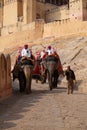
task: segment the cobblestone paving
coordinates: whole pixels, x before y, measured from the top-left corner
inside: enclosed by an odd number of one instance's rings
[[[49,84],[44,84],[44,85],[40,83],[36,84],[33,80],[32,89],[32,94],[28,95],[24,94],[26,93],[20,94],[18,91],[18,82],[15,81],[14,85],[13,83],[14,88],[13,95],[7,99],[3,100],[5,101],[0,101],[0,130],[87,130],[87,95],[85,94],[78,93],[76,90],[73,95],[67,95],[67,90],[61,87],[60,85],[60,89],[55,89],[52,91],[49,90],[48,85]]]

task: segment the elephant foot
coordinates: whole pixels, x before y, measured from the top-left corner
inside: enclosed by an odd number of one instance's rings
[[[73,91],[70,93],[73,94]]]
[[[46,82],[42,81],[41,84],[44,84]]]
[[[31,94],[33,92],[31,90],[29,91],[26,90],[26,94]]]
[[[20,90],[20,93],[25,92],[22,90]]]
[[[46,83],[46,78],[44,76],[41,81],[42,84]]]
[[[52,88],[57,88],[57,83],[53,82],[52,86],[54,87]]]
[[[57,88],[57,86],[53,86],[53,88]]]
[[[18,90],[22,93],[23,91],[24,93],[24,89],[23,89]]]
[[[36,79],[36,83],[38,83],[38,79]]]
[[[52,91],[52,87],[50,87],[50,91]]]

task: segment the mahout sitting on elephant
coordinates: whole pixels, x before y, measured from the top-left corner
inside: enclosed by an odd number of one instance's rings
[[[31,93],[31,88],[32,76],[34,65],[31,60],[23,59],[23,60],[17,63],[14,68],[12,72],[13,74],[13,81],[14,81],[16,77],[19,81],[20,92],[26,91],[27,94]]]
[[[27,94],[31,93],[31,88],[32,76],[34,65],[35,60],[33,55],[31,54],[33,53],[28,52],[28,47],[29,46],[25,45],[22,53],[25,53],[23,54],[22,55],[22,59],[21,57],[20,61],[16,62],[16,63],[12,72],[13,74],[13,80],[14,82],[15,78],[18,78],[19,82],[20,92],[26,91]],[[29,53],[28,55],[26,54]],[[26,51],[27,49],[27,53]]]
[[[55,50],[50,46],[48,46],[46,53],[43,58],[42,61],[42,71],[44,76],[43,77],[43,82],[41,83],[45,83],[46,82],[46,78],[48,77],[48,81],[50,89],[51,91],[52,89],[57,87],[58,79],[59,75],[62,74],[63,74],[63,70],[59,56]]]

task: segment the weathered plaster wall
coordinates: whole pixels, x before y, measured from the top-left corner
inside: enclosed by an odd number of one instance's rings
[[[54,22],[52,22],[44,25],[44,32],[43,37],[56,36],[60,37],[65,35],[66,36],[70,35],[71,34],[77,34],[83,32],[87,32],[87,22],[86,21],[82,22],[83,21],[76,21],[78,20],[74,21],[68,21],[64,20],[66,21]]]
[[[8,55],[4,55],[3,53],[0,53],[0,69],[1,67],[0,74],[0,100],[7,97],[8,96],[12,94],[12,86],[11,73],[11,62],[10,55],[6,54]]]
[[[4,2],[4,6],[3,15],[3,26],[14,25],[16,24],[18,20],[17,13],[17,2],[15,1],[16,2],[11,2],[7,1],[9,2]]]

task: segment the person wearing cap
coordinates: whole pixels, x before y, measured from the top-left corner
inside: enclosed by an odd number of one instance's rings
[[[25,44],[23,49],[22,50],[21,54],[22,58],[21,61],[26,60],[24,59],[29,60],[31,60],[33,65],[35,63],[35,59],[32,53],[31,49],[29,49],[28,44]]]
[[[54,48],[53,50],[52,46],[49,45],[46,50],[47,55],[50,55],[54,54]]]
[[[28,44],[25,44],[23,49],[22,50],[21,54],[23,58],[24,56],[27,57],[25,56],[30,57],[31,57],[31,52],[29,48],[28,49]]]

